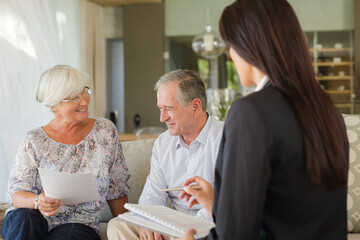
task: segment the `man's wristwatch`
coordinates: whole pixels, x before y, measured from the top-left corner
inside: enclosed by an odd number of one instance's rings
[[[39,195],[37,195],[33,203],[34,209],[37,210],[38,208],[38,201]]]

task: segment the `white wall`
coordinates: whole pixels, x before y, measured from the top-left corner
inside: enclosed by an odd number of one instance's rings
[[[165,0],[165,36],[169,37],[178,36],[184,36],[195,35],[202,31],[207,22],[206,11],[208,5],[209,5],[211,25],[218,31],[218,22],[222,12],[225,7],[235,1],[232,0]],[[299,19],[301,25],[304,31],[340,30],[348,30],[354,28],[354,15],[353,10],[354,0],[288,0],[293,7]]]
[[[301,25],[304,31],[318,31],[341,30],[350,30],[354,29],[354,13],[353,8],[354,4],[353,0],[289,0],[288,1],[293,7],[299,19]]]
[[[203,31],[205,26],[208,25],[207,14],[207,7],[209,7],[210,17],[211,26],[218,32],[218,24],[222,11],[226,6],[231,4],[235,0],[164,0],[165,14],[165,36],[182,36],[195,35]]]

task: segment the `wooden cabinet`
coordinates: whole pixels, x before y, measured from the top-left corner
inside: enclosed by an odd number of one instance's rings
[[[353,30],[347,31],[336,31],[314,32],[307,32],[305,33],[307,37],[310,50],[313,60],[313,64],[317,79],[320,85],[330,97],[335,105],[344,113],[354,113],[354,100],[355,96],[354,91],[354,72],[353,43]]]

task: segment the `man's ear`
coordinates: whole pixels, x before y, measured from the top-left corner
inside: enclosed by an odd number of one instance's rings
[[[202,110],[202,103],[200,99],[196,98],[192,100],[192,105],[195,116],[198,116],[199,114]]]

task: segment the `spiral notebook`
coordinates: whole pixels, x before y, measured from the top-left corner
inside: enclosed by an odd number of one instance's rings
[[[214,223],[192,216],[186,214],[164,206],[152,206],[140,205],[127,203],[123,206],[130,211],[125,213],[118,216],[121,219],[138,226],[146,228],[158,233],[169,236],[174,237],[182,237],[186,231],[192,228],[197,230],[195,238],[201,238],[207,236],[210,230],[215,227]]]

